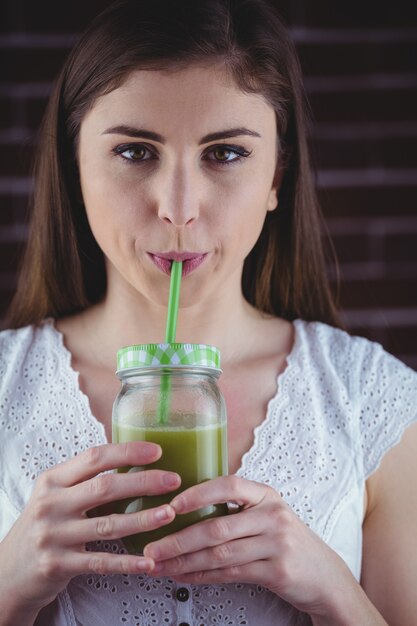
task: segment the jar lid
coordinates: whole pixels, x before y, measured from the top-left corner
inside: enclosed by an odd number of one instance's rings
[[[220,369],[220,351],[214,346],[202,344],[168,343],[163,343],[159,344],[142,344],[129,346],[121,348],[117,353],[117,372],[133,368],[150,367],[177,366],[197,366],[218,369]]]

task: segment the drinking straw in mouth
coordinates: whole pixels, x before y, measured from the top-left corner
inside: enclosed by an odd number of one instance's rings
[[[173,261],[171,269],[170,288],[169,295],[165,342],[168,343],[175,343],[177,321],[178,317],[178,313],[182,272],[182,262]]]
[[[178,314],[180,291],[182,272],[182,262],[173,261],[171,269],[170,286],[166,328],[165,343],[175,343]],[[169,373],[162,373],[159,403],[158,420],[160,424],[167,424],[168,418],[170,403],[171,378]]]

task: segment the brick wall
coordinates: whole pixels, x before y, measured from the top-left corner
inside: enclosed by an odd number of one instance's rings
[[[276,1],[290,26],[300,54],[315,123],[311,139],[317,166],[317,183],[324,212],[339,258],[343,282],[341,296],[344,315],[350,330],[381,342],[387,349],[417,368],[417,21],[410,3],[397,3],[385,13],[381,3],[363,2],[359,4],[301,0]],[[26,209],[34,131],[38,126],[53,79],[79,30],[107,2],[102,0],[75,0],[68,4],[26,0],[3,0],[0,10],[0,320],[15,288],[17,263],[26,238]]]

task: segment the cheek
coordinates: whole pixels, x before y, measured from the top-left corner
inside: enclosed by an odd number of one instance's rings
[[[110,175],[106,175],[101,168],[92,166],[82,168],[81,183],[81,188],[85,205],[89,207],[93,210],[97,207],[102,207],[103,211],[114,203],[116,197],[120,197],[120,193],[123,193],[123,186]]]
[[[133,231],[127,200],[123,197],[124,191],[118,192],[107,179],[96,176],[84,177],[81,187],[87,218],[94,237],[106,256],[112,258],[119,247],[127,249],[129,234]]]
[[[216,213],[220,216],[217,224],[213,220],[220,239],[223,254],[234,259],[234,263],[241,263],[251,251],[259,237],[267,214],[267,204],[269,193],[263,188],[257,185],[245,185],[240,188],[239,193],[232,194]]]
[[[123,175],[118,176],[113,172],[107,171],[102,167],[95,167],[91,163],[89,167],[84,167],[81,179],[81,190],[87,215],[94,235],[95,231],[107,233],[110,229],[116,233],[133,227],[135,221],[142,212],[138,210],[138,196],[137,191]]]
[[[224,207],[220,212],[222,218],[232,225],[234,224],[241,231],[250,231],[261,229],[268,209],[268,201],[270,197],[271,189],[256,178],[249,175],[246,180],[228,193],[223,196],[224,202]]]

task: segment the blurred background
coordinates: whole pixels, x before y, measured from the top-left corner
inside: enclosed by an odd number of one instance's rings
[[[290,28],[300,55],[314,121],[311,142],[317,170],[317,184],[322,207],[339,260],[342,281],[341,298],[344,319],[350,331],[380,342],[387,350],[417,369],[417,24],[415,2],[375,3],[367,1],[346,3],[320,0],[271,0],[276,4]],[[74,0],[70,3],[26,0],[1,0],[0,9],[0,326],[16,285],[17,268],[27,235],[27,200],[30,187],[30,164],[35,145],[35,132],[40,122],[53,81],[77,34],[96,13],[109,4],[108,0]],[[329,267],[330,276],[334,277],[334,267]]]

